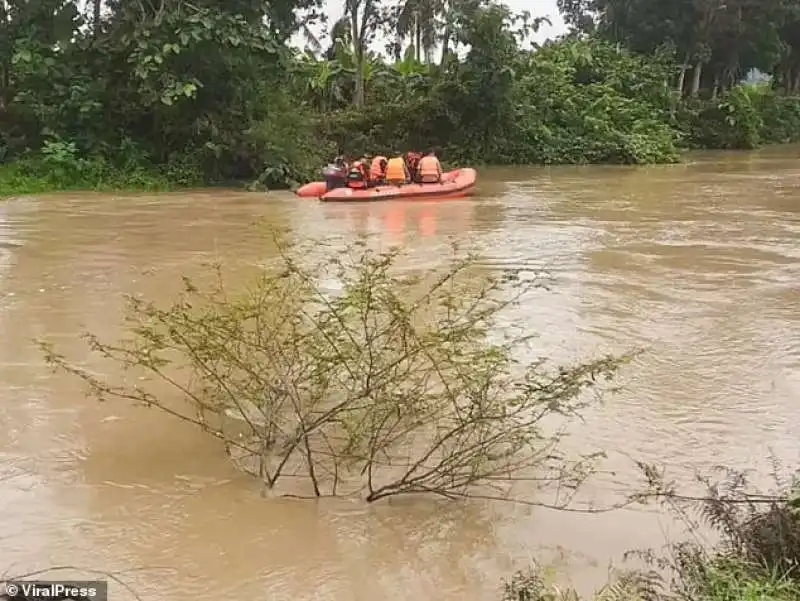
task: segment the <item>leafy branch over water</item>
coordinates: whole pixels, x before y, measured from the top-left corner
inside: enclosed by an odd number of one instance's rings
[[[608,357],[575,366],[550,368],[544,361],[519,360],[532,337],[523,327],[498,328],[507,315],[539,282],[516,272],[499,276],[488,273],[472,254],[463,259],[457,247],[442,269],[415,277],[401,273],[399,251],[375,252],[362,239],[342,250],[326,252],[319,243],[300,244],[276,235],[277,256],[243,292],[233,294],[225,285],[221,267],[214,268],[212,283],[202,287],[185,279],[183,293],[167,308],[130,297],[126,338],[110,345],[87,333],[91,351],[130,371],[135,378],[121,385],[70,362],[45,343],[41,345],[52,365],[80,377],[99,398],[135,401],[197,425],[221,441],[236,462],[263,482],[265,490],[289,494],[277,485],[302,472],[311,496],[358,494],[369,502],[396,495],[431,494],[453,499],[480,498],[522,502],[566,509],[572,493],[591,472],[597,453],[571,459],[559,451],[565,425],[594,403],[627,357]],[[799,598],[800,525],[797,481],[779,482],[777,493],[751,494],[744,476],[735,473],[720,483],[704,480],[705,494],[685,496],[653,466],[638,464],[648,480],[645,490],[628,498],[628,502],[661,500],[699,535],[694,510],[722,536],[722,546],[709,546],[706,541],[670,545],[668,555],[646,555],[658,570],[628,575],[605,588],[597,599],[709,601],[789,601]],[[576,592],[547,585],[536,570],[518,574],[503,591],[508,601],[578,600]],[[551,503],[515,496],[514,484],[522,480],[569,491]],[[656,574],[667,569],[676,577],[668,583]],[[335,293],[322,283],[337,281]]]
[[[130,296],[126,339],[109,345],[90,333],[86,336],[91,352],[143,377],[120,385],[69,362],[45,342],[41,344],[50,364],[82,378],[97,397],[132,400],[194,423],[223,442],[238,464],[263,482],[265,491],[275,491],[279,481],[303,472],[312,496],[358,493],[369,502],[396,495],[426,493],[451,498],[478,498],[532,502],[515,496],[513,484],[520,479],[558,488],[557,500],[542,505],[565,508],[576,488],[591,472],[598,453],[570,459],[558,450],[566,424],[595,402],[626,357],[607,357],[576,365],[551,368],[542,360],[524,362],[518,358],[532,337],[523,324],[500,331],[498,320],[540,282],[517,273],[489,274],[472,254],[462,258],[457,246],[441,270],[411,277],[401,272],[398,262],[400,251],[376,252],[363,239],[337,251],[331,250],[318,261],[320,243],[300,244],[276,233],[277,256],[241,294],[227,291],[221,268],[215,268],[213,283],[202,288],[186,278],[183,293],[167,309]],[[325,281],[338,281],[341,289],[334,294],[324,288]]]

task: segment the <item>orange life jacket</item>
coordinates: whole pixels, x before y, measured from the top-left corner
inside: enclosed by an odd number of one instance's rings
[[[442,173],[440,161],[433,155],[427,155],[420,159],[418,168],[419,178],[422,183],[436,183],[440,182]]]
[[[398,184],[405,183],[409,180],[408,173],[404,159],[401,157],[396,157],[388,160],[385,172],[385,179],[387,183]]]
[[[372,161],[370,168],[370,180],[374,183],[380,182],[385,179],[386,172],[388,161],[386,157],[382,156],[376,156]]]

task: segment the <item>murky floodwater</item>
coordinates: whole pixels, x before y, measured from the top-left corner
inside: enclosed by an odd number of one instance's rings
[[[574,580],[587,585],[601,581],[609,561],[630,548],[662,544],[668,521],[654,512],[629,511],[592,516],[481,506],[448,506],[421,499],[370,506],[347,500],[302,501],[261,499],[250,480],[233,470],[216,442],[153,411],[85,399],[75,381],[48,372],[31,340],[45,335],[75,359],[86,355],[78,334],[87,329],[111,338],[119,333],[122,293],[137,292],[166,300],[179,285],[179,275],[215,258],[245,266],[265,259],[265,244],[250,224],[260,216],[314,236],[347,237],[362,231],[377,233],[386,244],[405,243],[418,265],[434,264],[449,235],[466,236],[483,249],[487,265],[547,268],[556,279],[555,290],[537,295],[516,316],[541,333],[540,346],[558,360],[642,347],[649,350],[627,370],[627,391],[588,416],[575,448],[607,450],[609,475],[600,476],[587,490],[598,502],[610,502],[636,484],[631,457],[669,464],[671,474],[689,481],[694,470],[718,464],[763,468],[770,450],[789,462],[798,460],[800,421],[800,153],[787,149],[757,154],[708,155],[686,165],[645,169],[600,167],[492,171],[482,174],[482,197],[467,201],[330,206],[279,195],[214,192],[154,196],[65,195],[0,202],[0,418],[5,431],[0,444],[0,569],[17,573],[64,563],[119,572],[147,600],[217,599],[234,594],[273,601],[307,599],[494,599],[500,578],[532,556],[567,557]],[[114,599],[130,598],[120,589]]]

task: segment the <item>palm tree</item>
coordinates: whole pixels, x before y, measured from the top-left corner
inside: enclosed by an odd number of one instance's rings
[[[337,55],[337,50],[339,47],[352,48],[353,44],[350,22],[346,14],[335,22],[332,27],[330,32],[331,44],[324,53],[325,60],[334,60]]]
[[[445,8],[444,0],[406,0],[398,9],[395,28],[399,41],[411,37],[414,58],[418,61],[430,62],[432,54],[437,45],[440,27],[439,18],[443,13]],[[400,58],[398,51],[396,58]]]
[[[363,107],[365,100],[365,85],[371,69],[370,64],[370,54],[368,50],[368,46],[381,22],[382,12],[377,0],[345,0],[343,17],[333,27],[333,38],[335,43],[337,31],[349,38],[356,69],[355,86],[353,100],[355,107]]]

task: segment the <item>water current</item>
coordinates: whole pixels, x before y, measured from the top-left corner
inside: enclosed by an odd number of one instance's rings
[[[583,589],[603,582],[609,564],[631,548],[658,546],[681,533],[660,512],[638,508],[594,516],[482,504],[453,505],[422,498],[369,505],[350,499],[312,501],[261,499],[253,482],[230,466],[216,441],[155,411],[87,399],[74,379],[49,372],[32,340],[45,336],[75,360],[88,358],[79,334],[86,329],[112,339],[120,333],[123,293],[167,301],[180,285],[180,277],[212,259],[246,267],[264,260],[266,244],[252,222],[260,218],[310,236],[342,241],[366,231],[385,244],[404,244],[414,267],[436,266],[451,235],[470,241],[487,265],[549,271],[555,284],[521,306],[513,318],[540,333],[538,348],[560,362],[641,347],[647,351],[625,370],[625,391],[586,417],[571,445],[578,450],[606,450],[605,470],[585,490],[600,504],[616,501],[638,482],[632,459],[658,462],[683,483],[718,464],[757,470],[765,482],[771,452],[793,466],[800,457],[800,163],[797,148],[752,153],[695,155],[684,165],[648,168],[580,167],[481,171],[479,196],[465,201],[327,205],[283,195],[208,190],[155,196],[78,194],[15,198],[0,203],[0,493],[0,539],[3,568],[14,574],[64,564],[116,572],[146,600],[185,601],[233,597],[271,600],[495,600],[501,580],[533,557],[552,563]],[[114,600],[133,598],[113,584]]]

